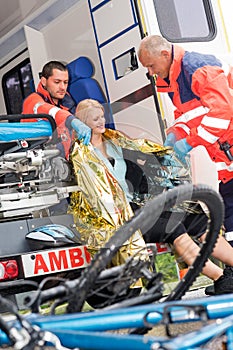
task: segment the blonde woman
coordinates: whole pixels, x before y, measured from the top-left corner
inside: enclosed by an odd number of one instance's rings
[[[77,107],[75,115],[92,129],[91,142],[87,147],[76,139],[71,156],[71,158],[80,191],[73,193],[71,197],[71,210],[74,215],[77,228],[81,234],[83,240],[88,246],[93,253],[101,248],[114,232],[119,227],[133,216],[133,212],[129,203],[132,198],[125,178],[126,168],[126,164],[123,157],[122,148],[113,142],[112,138],[115,133],[113,130],[106,130],[105,125],[104,108],[100,103],[94,100],[88,99],[80,102]],[[138,250],[146,246],[141,234],[138,230],[131,239],[127,241],[113,260],[111,264],[116,265],[124,263],[127,258]]]
[[[167,148],[150,141],[141,139],[133,140],[115,130],[105,129],[104,107],[98,102],[88,98],[79,103],[76,110],[76,117],[92,129],[91,142],[88,146],[76,139],[71,157],[80,191],[72,194],[71,199],[71,210],[74,215],[77,227],[85,243],[94,251],[98,250],[120,226],[134,215],[131,202],[133,197],[126,180],[128,162],[124,158],[123,149],[142,152],[146,154],[151,153],[159,155],[167,154]],[[161,242],[164,238],[170,218],[170,213],[163,213],[159,219],[148,232],[143,232],[143,239],[140,231],[135,232],[134,236],[121,248],[113,261],[113,265],[122,264],[129,256],[145,245],[144,239],[148,242]],[[185,221],[178,224],[176,220],[176,226],[170,229],[170,233],[165,242],[173,244],[177,252],[189,266],[192,263],[199,249],[187,233],[192,234],[190,226]],[[233,292],[233,278],[226,273],[228,268],[224,271],[208,260],[202,272],[215,282],[215,293],[220,294]],[[221,235],[212,255],[227,265],[233,266],[233,259],[232,248]],[[201,233],[205,231],[206,217],[203,213],[198,214],[201,219],[199,227],[193,224],[193,229]],[[193,220],[189,216],[187,221]],[[137,173],[133,174],[138,177]]]

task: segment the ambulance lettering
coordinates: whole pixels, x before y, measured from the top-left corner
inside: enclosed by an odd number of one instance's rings
[[[61,270],[62,268],[67,269],[68,269],[68,263],[67,259],[66,252],[65,250],[62,250],[58,252],[50,252],[48,253],[49,261],[51,269],[51,271]]]
[[[91,255],[88,250],[86,246],[82,247],[84,248],[85,258],[86,258],[86,262],[89,264],[91,260]]]
[[[71,267],[74,268],[80,266],[82,266],[84,264],[84,260],[82,256],[82,251],[80,250],[78,250],[74,248],[75,249],[70,249],[70,257]]]
[[[40,275],[44,273],[54,272],[59,271],[70,269],[78,268],[86,265],[86,263],[90,264],[91,257],[86,247],[82,247],[83,250],[77,247],[73,248],[56,251],[49,251],[45,257],[41,254],[36,254],[35,256],[34,275]]]
[[[39,270],[42,270],[44,273],[49,272],[49,269],[48,269],[43,257],[41,254],[37,254],[36,257],[35,262],[35,266],[34,273],[36,276],[39,272]]]

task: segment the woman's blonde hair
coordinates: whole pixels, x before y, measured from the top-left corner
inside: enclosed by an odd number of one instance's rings
[[[75,115],[78,119],[85,123],[86,123],[90,109],[96,108],[101,109],[104,113],[104,107],[96,100],[90,99],[86,99],[79,102],[76,108]]]

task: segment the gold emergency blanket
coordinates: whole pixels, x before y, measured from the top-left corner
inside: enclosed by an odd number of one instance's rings
[[[104,162],[97,155],[92,145],[85,146],[76,139],[71,155],[71,159],[78,186],[80,187],[80,191],[76,192],[71,195],[71,199],[70,210],[74,216],[76,226],[81,235],[82,240],[91,250],[95,251],[104,245],[119,227],[133,216],[133,212],[128,202],[124,192],[118,182],[110,172]],[[132,140],[117,131],[107,129],[104,135],[105,139],[111,139],[117,145],[127,149],[136,150],[147,153],[154,152],[162,155],[170,152],[170,148],[164,147],[150,141],[141,139]],[[124,245],[119,251],[112,263],[116,265],[124,263],[127,258],[138,251],[138,250],[146,245],[145,244],[139,229]]]
[[[171,153],[172,150],[171,147],[165,147],[158,144],[152,141],[145,139],[131,139],[122,133],[118,131],[110,129],[106,129],[106,133],[105,131],[104,136],[107,139],[111,139],[113,143],[123,148],[125,148],[131,150],[140,151],[144,153],[156,153],[156,154],[161,156],[166,154]]]

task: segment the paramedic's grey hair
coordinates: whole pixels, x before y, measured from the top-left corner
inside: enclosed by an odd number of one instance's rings
[[[142,53],[146,51],[149,52],[151,54],[155,55],[159,55],[163,49],[164,50],[170,51],[172,47],[172,44],[170,43],[164,38],[158,35],[152,35],[150,36],[144,37],[141,42],[138,51],[138,55],[139,59],[144,54]]]

